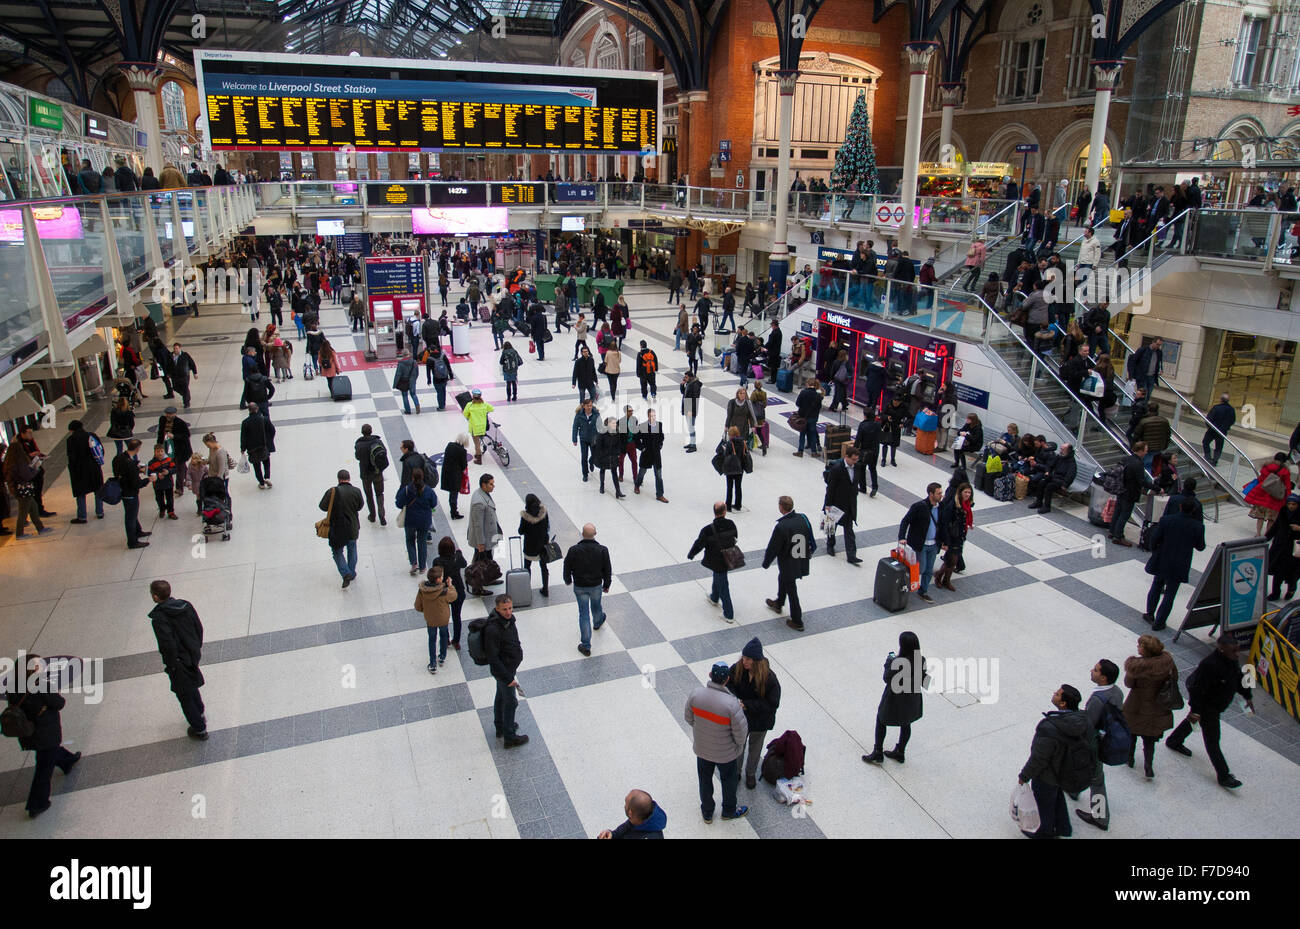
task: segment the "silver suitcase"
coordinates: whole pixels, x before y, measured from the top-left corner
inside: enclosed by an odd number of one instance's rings
[[[516,608],[532,606],[531,574],[522,566],[523,560],[522,536],[513,536],[508,539],[508,555],[510,567],[505,576],[505,591],[512,601],[512,605]],[[517,539],[519,543],[519,560],[521,567],[515,568],[514,543]]]
[[[1098,483],[1092,483],[1089,489],[1089,497],[1088,518],[1093,525],[1100,526],[1109,525],[1101,518],[1107,502],[1112,496]]]

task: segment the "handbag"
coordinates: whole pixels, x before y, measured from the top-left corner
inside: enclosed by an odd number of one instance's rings
[[[727,566],[728,570],[737,570],[744,567],[746,563],[743,551],[737,546],[734,545],[720,550],[720,554]]]
[[[251,467],[249,463],[249,457],[247,452],[244,452],[236,469],[237,473],[244,474],[248,473],[250,471]]]
[[[536,346],[534,341],[530,339],[528,345],[528,350],[530,354],[535,353],[536,351]]]
[[[337,489],[331,489],[331,493],[325,517],[315,524],[316,533],[319,538],[328,539],[330,532],[330,525],[333,505]]]
[[[399,509],[395,522],[398,528],[405,528],[406,516],[408,507],[403,507]]]
[[[798,432],[803,432],[807,427],[807,419],[802,416],[796,415],[790,417],[788,421],[790,428]]]
[[[1165,682],[1157,693],[1155,699],[1158,707],[1172,712],[1181,710],[1186,706],[1175,672]]]
[[[553,537],[544,545],[543,556],[545,563],[553,563],[562,559],[563,554],[559,545]]]
[[[953,450],[963,450],[966,446],[966,442],[968,437],[968,433],[963,432],[958,434],[951,446]]]
[[[1277,471],[1273,471],[1260,481],[1259,486],[1263,491],[1273,498],[1281,500],[1285,498],[1286,494],[1286,489]]]
[[[461,494],[466,494],[470,493],[470,485],[468,471],[467,469],[462,473],[462,477],[460,491]]]

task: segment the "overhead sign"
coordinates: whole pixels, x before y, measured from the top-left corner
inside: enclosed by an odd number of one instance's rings
[[[546,201],[542,183],[491,183],[491,205],[496,206],[512,206],[542,204]]]
[[[368,258],[364,260],[366,290],[369,297],[410,295],[423,294],[425,279],[423,258],[419,256],[385,256]]]
[[[107,140],[109,135],[108,131],[103,122],[103,118],[86,112],[83,116],[83,133],[86,137],[101,140]]]
[[[955,397],[958,402],[984,409],[988,409],[990,395],[989,391],[976,388],[955,381],[953,382]],[[955,372],[956,377],[960,375]]]
[[[423,184],[415,183],[408,184],[398,183],[393,183],[388,185],[371,184],[366,186],[368,204],[372,206],[387,206],[407,208],[413,205],[425,205],[425,188]]]
[[[196,76],[208,143],[215,150],[506,151],[645,154],[657,151],[663,76],[646,72],[617,72],[487,62],[418,60],[316,55],[266,54],[198,49],[195,53]]]
[[[973,177],[995,177],[1010,176],[1012,167],[1006,163],[968,162],[966,174]]]
[[[902,225],[907,214],[905,206],[901,203],[879,203],[876,209],[875,215],[876,225]],[[929,222],[930,216],[930,208],[924,208],[918,204],[914,208],[914,225],[919,226]]]
[[[1034,153],[1039,151],[1039,145],[1036,143],[1023,143],[1016,145],[1015,150],[1018,153]]]
[[[596,184],[588,184],[560,183],[555,185],[555,200],[559,203],[596,202]]]
[[[486,184],[479,182],[452,182],[452,183],[431,184],[428,194],[429,206],[485,206],[488,192]]]
[[[727,139],[724,139],[719,142],[719,148],[720,152],[731,152],[731,140]]]
[[[33,128],[47,129],[55,131],[61,131],[63,127],[63,120],[62,109],[59,104],[29,95],[29,125]]]
[[[924,175],[937,176],[960,175],[962,172],[962,166],[956,163],[945,162],[943,163],[936,163],[922,162],[918,164],[918,173]]]

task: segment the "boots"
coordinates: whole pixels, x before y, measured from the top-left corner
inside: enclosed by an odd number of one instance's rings
[[[946,564],[935,574],[935,583],[937,587],[955,592],[955,588],[951,585],[951,577],[953,572],[953,568]]]

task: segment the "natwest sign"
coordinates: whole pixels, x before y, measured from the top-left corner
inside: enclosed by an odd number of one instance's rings
[[[822,316],[822,321],[844,327],[852,327],[852,320],[847,316],[827,311],[823,311]]]

